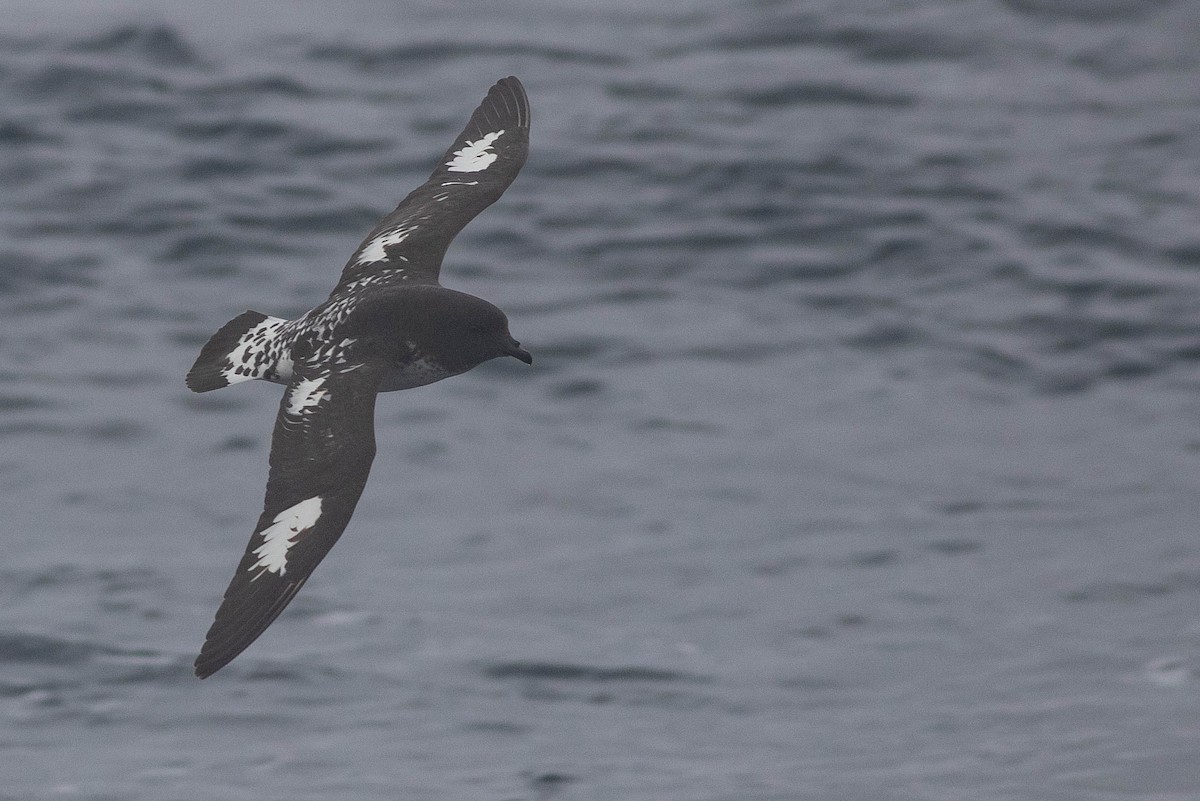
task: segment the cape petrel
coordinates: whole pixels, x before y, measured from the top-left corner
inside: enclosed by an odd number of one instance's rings
[[[427,181],[411,193],[372,230],[350,258],[329,298],[296,320],[285,320],[249,310],[230,321],[207,342],[185,380],[191,391],[204,392],[255,379],[287,385],[274,425],[264,508],[195,663],[195,674],[205,679],[245,650],[286,607],[345,529],[365,485],[375,452],[373,419],[376,393],[422,386],[464,372],[487,360],[509,355],[531,365],[532,357],[510,334],[505,313],[487,301],[439,285],[439,269],[450,241],[471,219],[501,196],[527,158],[530,108],[523,86],[514,76],[495,83]]]

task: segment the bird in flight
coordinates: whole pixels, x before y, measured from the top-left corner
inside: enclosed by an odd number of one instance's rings
[[[425,385],[464,372],[487,360],[509,355],[531,365],[532,357],[510,334],[506,314],[485,300],[440,286],[439,271],[448,244],[467,223],[502,195],[527,158],[530,108],[523,86],[514,76],[495,83],[427,181],[412,192],[370,232],[350,258],[329,298],[296,320],[285,320],[249,310],[227,323],[207,342],[185,379],[191,391],[204,392],[255,379],[287,385],[274,425],[264,508],[195,663],[195,674],[203,679],[226,665],[257,639],[289,603],[344,531],[365,485],[375,452],[374,419],[375,394]]]

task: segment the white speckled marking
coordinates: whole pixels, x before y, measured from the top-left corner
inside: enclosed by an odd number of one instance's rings
[[[372,240],[363,250],[355,262],[359,265],[387,260],[386,248],[402,242],[417,226],[405,226],[383,233]]]
[[[280,318],[269,317],[247,331],[239,338],[238,345],[225,356],[229,366],[222,370],[221,374],[228,384],[239,383],[261,377],[268,365],[257,366],[253,364],[255,354],[267,348],[277,334],[277,329],[287,321]],[[255,367],[254,372],[248,375],[237,373],[237,368],[247,366]]]
[[[348,361],[346,354],[348,348],[356,342],[357,338],[344,338],[332,351],[337,355],[333,360],[335,364],[344,364]]]
[[[280,357],[275,366],[273,380],[277,383],[289,384],[292,377],[294,365],[290,355],[285,354]]]
[[[497,154],[487,152],[498,138],[506,132],[503,130],[485,134],[481,139],[473,142],[468,140],[465,147],[455,152],[452,160],[446,163],[449,172],[478,172],[484,170],[497,159]]]
[[[313,527],[320,517],[322,506],[322,498],[317,496],[300,502],[275,516],[273,524],[261,532],[264,542],[252,552],[260,559],[248,569],[252,570],[262,569],[282,575],[286,572],[286,558],[289,550],[295,543],[294,536]]]
[[[291,416],[302,416],[324,399],[328,397],[328,392],[321,388],[325,380],[325,375],[314,379],[301,379],[289,389],[286,413]]]

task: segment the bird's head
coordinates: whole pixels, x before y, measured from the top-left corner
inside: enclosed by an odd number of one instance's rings
[[[503,356],[511,356],[527,364],[532,365],[532,355],[520,346],[520,342],[510,334],[508,318],[500,309],[490,303],[469,295],[463,295],[450,304],[453,310],[448,316],[447,341],[453,341],[466,354],[471,354],[472,365]]]
[[[411,340],[417,350],[427,355],[452,373],[464,372],[485,361],[504,356],[511,356],[527,364],[532,364],[532,356],[510,333],[508,319],[502,311],[491,303],[471,295],[438,287],[429,297],[420,299],[420,311],[407,319],[412,323],[418,323],[409,329],[415,334]]]

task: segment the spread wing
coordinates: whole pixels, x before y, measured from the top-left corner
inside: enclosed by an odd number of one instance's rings
[[[511,76],[495,84],[471,117],[466,127],[443,157],[428,181],[412,192],[374,228],[350,258],[331,297],[368,284],[402,281],[417,283],[437,283],[442,259],[450,242],[466,224],[497,199],[513,181],[526,160],[531,110],[521,81]]]
[[[203,679],[220,669],[248,647],[279,615],[340,536],[347,525],[366,482],[375,451],[373,416],[376,393],[386,367],[379,363],[353,363],[335,367],[297,358],[294,374],[281,403],[274,430],[264,510],[220,606],[195,665],[196,674]]]

